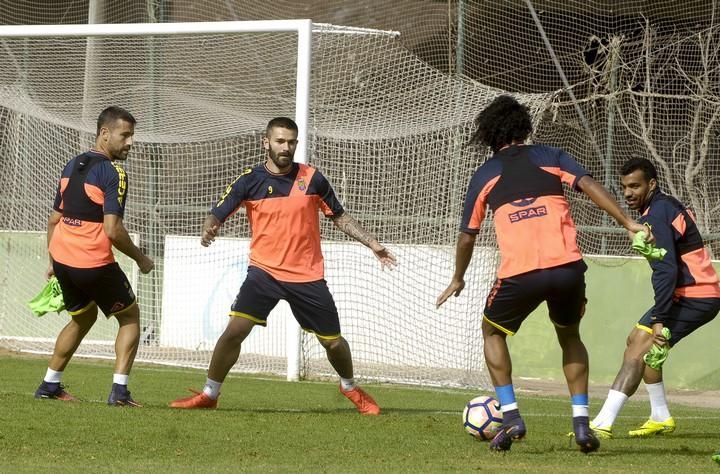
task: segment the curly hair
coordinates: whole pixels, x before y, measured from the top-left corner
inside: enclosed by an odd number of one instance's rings
[[[532,122],[528,108],[509,95],[502,95],[493,100],[493,102],[480,112],[475,119],[476,130],[469,143],[489,146],[495,153],[507,145],[517,142],[523,142],[532,132]]]

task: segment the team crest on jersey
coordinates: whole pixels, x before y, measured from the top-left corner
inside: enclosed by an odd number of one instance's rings
[[[531,197],[533,198],[526,198],[520,199],[510,202],[511,205],[515,207],[524,207],[533,204],[537,198]]]
[[[300,177],[297,182],[298,184],[298,189],[301,191],[305,191],[307,187],[306,188],[306,184],[304,178]]]

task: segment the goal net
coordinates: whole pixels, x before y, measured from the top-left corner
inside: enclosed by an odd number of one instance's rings
[[[226,186],[244,169],[264,161],[260,138],[268,119],[278,115],[296,116],[298,33],[283,31],[147,35],[4,36],[0,27],[0,229],[2,267],[0,345],[14,349],[47,353],[68,316],[64,313],[34,317],[24,303],[44,285],[42,276],[47,260],[43,233],[60,171],[69,158],[93,146],[96,116],[109,103],[124,106],[138,118],[135,144],[126,164],[129,186],[125,223],[156,263],[155,272],[136,276],[143,335],[137,360],[205,368],[246,270],[249,229],[242,212],[227,221],[219,240],[207,250],[199,244],[200,223]],[[346,208],[396,254],[401,266],[394,272],[381,272],[372,252],[335,229],[328,220],[322,224],[327,279],[338,306],[344,336],[350,341],[358,377],[374,380],[446,385],[486,385],[480,332],[481,308],[494,274],[495,254],[488,231],[480,240],[464,297],[435,310],[434,301],[450,280],[460,208],[469,176],[482,158],[464,148],[475,112],[498,92],[438,72],[401,47],[395,34],[314,24],[309,118],[307,122],[307,161],[327,175]],[[282,303],[270,317],[268,328],[255,330],[245,343],[236,371],[286,374],[295,321]],[[333,375],[321,346],[308,334],[301,335],[300,376],[314,378]],[[78,356],[112,358],[116,321],[100,321],[77,352]]]

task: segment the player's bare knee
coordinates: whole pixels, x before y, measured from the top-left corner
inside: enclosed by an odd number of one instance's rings
[[[631,332],[626,341],[626,354],[633,354],[633,358],[641,358],[652,347],[653,341],[652,335],[642,330],[636,328]]]
[[[556,324],[554,325],[557,337],[557,338],[561,346],[569,344],[575,343],[580,340],[579,324],[575,324],[568,326],[561,326]]]
[[[97,319],[97,307],[93,307],[93,308],[89,310],[79,314],[73,316],[70,323],[78,326],[82,329],[86,331],[90,329],[95,323]]]
[[[334,352],[339,350],[343,350],[347,345],[346,340],[342,336],[338,336],[340,337],[328,339],[328,338],[317,337],[317,339],[320,343],[327,351]]]
[[[232,317],[230,320],[225,330],[221,336],[225,341],[235,343],[240,345],[250,333],[255,325],[253,322],[247,319],[238,317]]]
[[[646,345],[639,341],[632,341],[626,348],[624,355],[624,361],[631,362],[635,364],[640,364],[644,363],[642,358],[649,349]]]

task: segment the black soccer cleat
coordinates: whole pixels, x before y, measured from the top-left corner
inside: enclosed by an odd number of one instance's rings
[[[142,405],[132,399],[130,392],[125,385],[117,384],[113,383],[112,388],[107,401],[108,405],[115,406],[142,407]]]
[[[491,441],[489,446],[491,451],[509,451],[512,445],[513,441],[524,438],[526,434],[526,428],[523,420],[519,418],[508,424],[503,424],[503,425],[495,436]]]

